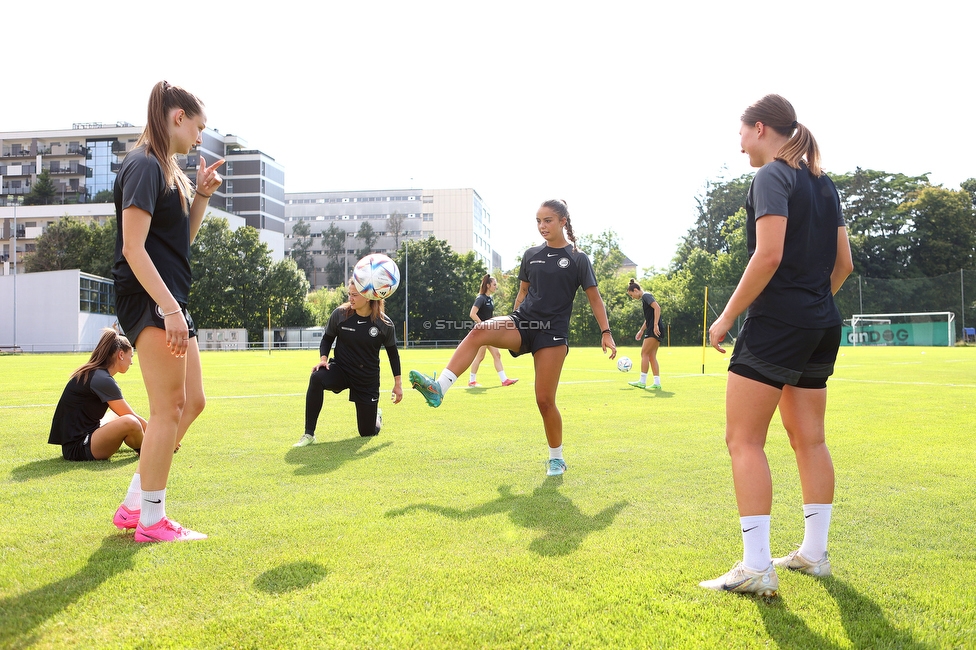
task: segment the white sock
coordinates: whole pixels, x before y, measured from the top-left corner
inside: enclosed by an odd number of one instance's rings
[[[152,526],[165,517],[165,498],[166,488],[155,491],[142,491],[142,498],[140,518],[140,524],[144,527]]]
[[[507,376],[504,370],[498,372],[499,377],[502,382],[506,381],[507,380]]]
[[[639,381],[639,383],[646,384],[647,378],[648,377],[647,373],[641,373]]]
[[[765,570],[771,563],[772,559],[769,547],[770,525],[770,515],[740,516],[740,522],[744,547],[743,564],[753,570]]]
[[[659,376],[654,376],[653,379],[653,384],[658,386],[661,385]]]
[[[442,395],[446,393],[456,380],[457,376],[449,370],[444,369],[439,377],[436,381],[440,386],[442,391]]]
[[[141,495],[142,495],[140,474],[138,472],[134,474],[122,505],[131,510],[137,510],[141,508]]]
[[[475,383],[476,381],[476,373],[471,372],[470,375],[469,383]]]
[[[800,554],[809,560],[816,561],[822,558],[827,549],[827,542],[832,509],[832,504],[803,504],[805,532],[803,542],[799,550]]]
[[[550,460],[553,459],[563,459],[563,447],[561,444],[559,447],[553,448],[549,447],[549,456]]]

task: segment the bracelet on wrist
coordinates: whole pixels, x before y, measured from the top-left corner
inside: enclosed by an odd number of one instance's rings
[[[212,194],[206,194],[202,192],[198,191],[196,193],[197,196],[201,196],[209,199],[210,198],[212,197]]]
[[[161,314],[164,318],[169,316],[172,315],[178,314],[182,312],[182,308],[177,308],[179,309],[169,312]]]
[[[604,334],[611,334],[611,330],[608,328],[603,330],[602,329],[601,335]]]

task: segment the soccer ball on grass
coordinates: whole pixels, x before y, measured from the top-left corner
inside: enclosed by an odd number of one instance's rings
[[[395,292],[400,282],[400,272],[398,267],[392,259],[383,254],[370,254],[358,261],[353,270],[352,281],[357,291],[370,300],[379,300],[387,298]]]

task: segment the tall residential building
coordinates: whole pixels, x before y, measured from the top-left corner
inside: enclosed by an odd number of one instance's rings
[[[374,190],[286,193],[286,218],[285,251],[291,256],[295,241],[292,230],[298,221],[309,224],[312,243],[311,251],[314,269],[311,280],[313,289],[341,285],[360,255],[366,250],[366,243],[360,235],[371,229],[374,240],[368,251],[393,255],[402,241],[433,237],[446,241],[454,251],[462,254],[473,251],[489,270],[501,266],[500,255],[493,250],[490,213],[479,194],[472,188],[456,189],[430,189]],[[329,269],[330,264],[337,265],[338,269]]]
[[[28,194],[39,173],[47,169],[55,186],[55,201],[58,206],[71,204],[112,203],[112,197],[99,193],[113,190],[116,175],[124,158],[133,148],[143,129],[126,122],[113,124],[77,123],[69,130],[0,132],[0,206],[7,206]],[[210,200],[210,208],[238,215],[261,233],[261,240],[270,246],[274,259],[282,259],[284,255],[285,208],[284,203],[284,168],[269,156],[248,146],[240,137],[208,129],[203,134],[201,145],[182,160],[180,164],[193,180],[201,153],[209,163],[223,157],[226,162],[219,171],[226,181]],[[18,262],[22,253],[31,251],[32,239],[27,233],[40,234],[46,225],[64,215],[54,206],[47,206],[52,215],[45,221],[34,221],[29,227],[19,223],[17,237],[25,241],[17,247]],[[12,238],[13,220],[4,219],[2,238],[5,242]],[[114,215],[113,209],[102,216]]]

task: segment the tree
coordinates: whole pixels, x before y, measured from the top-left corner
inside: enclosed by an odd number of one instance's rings
[[[591,258],[598,288],[604,300],[612,326],[614,308],[622,308],[625,300],[630,300],[626,295],[626,279],[618,279],[619,268],[625,256],[620,250],[616,233],[611,230],[607,230],[597,236],[579,235],[577,247]],[[569,339],[571,345],[599,345],[602,338],[601,329],[595,319],[585,292],[581,288],[576,295],[570,322]]]
[[[35,252],[25,255],[24,261],[26,272],[35,272],[74,269],[87,270],[91,255],[92,229],[79,221],[66,216],[49,226],[43,234],[37,238]]]
[[[312,244],[310,224],[303,220],[295,223],[292,229],[292,234],[295,239],[292,247],[291,256],[295,261],[298,268],[302,270],[307,280],[311,281],[314,264],[311,252]]]
[[[313,316],[315,324],[319,326],[325,326],[334,310],[344,303],[348,298],[348,291],[346,285],[333,288],[322,288],[314,292],[308,296],[308,300]]]
[[[376,242],[379,238],[379,236],[367,220],[360,227],[355,237],[363,241],[363,246],[357,252],[357,260],[371,253]]]
[[[50,205],[54,203],[54,197],[58,193],[54,183],[51,179],[49,169],[43,169],[38,175],[29,193],[24,196],[24,205]]]
[[[285,258],[271,266],[263,282],[262,291],[267,297],[271,317],[272,327],[309,327],[315,324],[315,316],[307,300],[310,284],[304,273],[291,258]]]
[[[110,203],[114,202],[114,190],[101,190],[94,195],[93,202],[96,203]]]
[[[115,253],[117,234],[117,223],[115,218],[109,218],[101,225],[91,224],[91,243],[89,259],[87,267],[82,269],[92,274],[111,279],[115,258]]]
[[[400,239],[403,232],[403,226],[405,219],[404,215],[395,210],[391,216],[390,214],[388,231],[393,235],[395,242],[395,249],[399,250],[400,244]]]
[[[900,207],[913,227],[909,234],[911,263],[920,276],[929,277],[974,268],[974,251],[976,247],[976,216],[971,195],[965,190],[955,191],[930,186],[922,188],[914,199],[903,203]]]
[[[401,271],[401,285],[395,294],[386,300],[386,313],[397,323],[403,323],[405,300],[409,301],[409,340],[461,340],[466,334],[470,321],[468,314],[486,270],[483,263],[471,252],[461,255],[454,252],[446,242],[432,236],[426,239],[410,241],[408,250],[406,241],[397,252],[395,260]]]
[[[927,175],[913,177],[879,171],[857,168],[853,174],[831,176],[838,190],[844,215],[849,229],[854,266],[858,273],[872,277],[883,278],[911,277],[915,272],[909,267],[910,247],[909,231],[910,227],[908,215],[898,207],[928,183]]]
[[[692,251],[697,248],[711,255],[729,251],[729,243],[724,236],[730,231],[726,227],[728,221],[734,217],[740,209],[744,209],[748,193],[754,174],[750,173],[728,181],[706,182],[704,194],[695,198],[698,214],[695,226],[689,230],[672,261],[672,270],[679,270]]]

